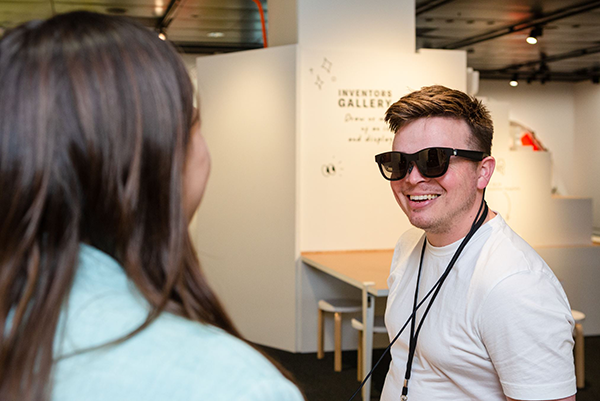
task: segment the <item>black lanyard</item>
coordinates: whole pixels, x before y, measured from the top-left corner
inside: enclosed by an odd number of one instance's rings
[[[411,329],[409,343],[409,351],[407,361],[405,378],[403,386],[402,393],[400,400],[405,401],[408,399],[408,386],[411,375],[414,356],[416,351],[417,341],[425,319],[432,305],[440,291],[442,285],[468,242],[479,228],[483,225],[488,213],[488,208],[487,203],[482,203],[482,206],[485,205],[484,210],[480,217],[475,221],[470,230],[461,243],[453,256],[446,269],[424,299],[418,304],[418,294],[424,256],[427,242],[425,237],[421,253],[413,306]],[[415,331],[416,321],[416,312],[421,305],[432,292],[434,291],[430,301]]]
[[[416,341],[425,317],[430,309],[433,301],[439,292],[441,285],[445,280],[456,261],[467,243],[484,222],[488,213],[488,206],[484,199],[485,195],[485,188],[484,190],[481,204],[478,210],[477,215],[469,232],[462,241],[446,269],[435,284],[420,302],[413,306],[413,311],[406,321],[375,364],[348,401],[352,401],[364,386],[380,363],[400,336],[408,324],[412,319],[411,334],[411,338],[409,346],[409,356],[410,366],[407,360],[407,369],[401,400],[404,401],[408,399],[408,381],[412,367],[412,362],[416,346]],[[422,305],[433,293],[433,297],[428,305],[415,334],[413,335],[417,311]],[[419,277],[417,280],[417,286],[415,296],[415,304],[418,296],[418,287],[424,252],[427,240],[425,240],[423,247],[419,269]],[[480,215],[482,209],[485,211]],[[414,347],[411,346],[414,342]]]

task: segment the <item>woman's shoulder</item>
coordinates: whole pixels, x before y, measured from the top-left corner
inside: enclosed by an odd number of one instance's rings
[[[91,400],[165,400],[265,400],[300,401],[302,397],[298,389],[290,382],[261,354],[243,341],[215,327],[186,320],[173,315],[163,314],[147,328],[123,343],[97,351],[87,352],[58,362],[55,377],[55,400],[66,400],[84,399]]]
[[[285,378],[277,368],[263,355],[247,343],[213,326],[197,323],[169,314],[162,314],[147,331],[139,333],[139,341],[145,342],[147,351],[157,353],[148,363],[160,364],[162,369],[168,370],[169,382],[178,382],[178,386],[191,386],[194,390],[190,397],[202,393],[206,396],[197,398],[204,399],[210,395],[210,399],[237,400],[302,400],[297,388]],[[168,367],[162,365],[169,360]]]
[[[176,365],[184,366],[186,370],[199,370],[203,371],[210,365],[213,374],[218,374],[219,370],[229,376],[247,377],[252,380],[278,378],[283,377],[271,362],[249,344],[217,327],[188,320],[184,318],[167,313],[163,313],[145,330],[139,333],[139,341],[159,346],[164,349],[159,353],[171,355],[173,359],[177,359]]]
[[[125,341],[90,351],[85,350],[123,338],[144,323],[149,311],[148,305],[127,279],[117,264],[91,248],[83,253],[84,260],[62,317],[55,343],[55,353],[58,357],[54,372],[53,399],[62,401],[81,400],[176,400],[284,400],[296,401],[302,399],[298,389],[283,376],[264,356],[242,340],[214,326],[193,321],[166,312],[162,313],[145,328]]]

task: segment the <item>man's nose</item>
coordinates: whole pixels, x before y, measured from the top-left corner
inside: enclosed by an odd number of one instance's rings
[[[405,178],[408,183],[413,184],[426,180],[426,178],[422,176],[422,175],[417,166],[416,167],[416,162],[412,161],[409,166],[407,172],[407,174]]]

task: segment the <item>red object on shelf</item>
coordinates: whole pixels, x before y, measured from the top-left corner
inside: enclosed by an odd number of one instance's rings
[[[546,150],[544,148],[534,135],[534,134],[530,132],[526,132],[522,135],[521,140],[521,142],[523,146],[532,146],[534,151]]]

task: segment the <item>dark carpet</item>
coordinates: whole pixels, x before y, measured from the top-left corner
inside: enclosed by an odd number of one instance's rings
[[[333,352],[325,353],[325,358],[321,360],[316,359],[316,353],[298,354],[282,351],[266,347],[261,347],[264,351],[291,373],[304,393],[308,401],[347,401],[352,395],[360,384],[357,380],[357,351],[343,351],[342,372],[333,372]],[[585,340],[585,388],[578,390],[577,401],[600,401],[600,336],[587,336]],[[378,401],[389,364],[390,358],[386,355],[373,375],[372,399]],[[383,350],[375,350],[373,358],[374,363],[381,355]],[[358,401],[362,399],[359,393],[354,400]]]

